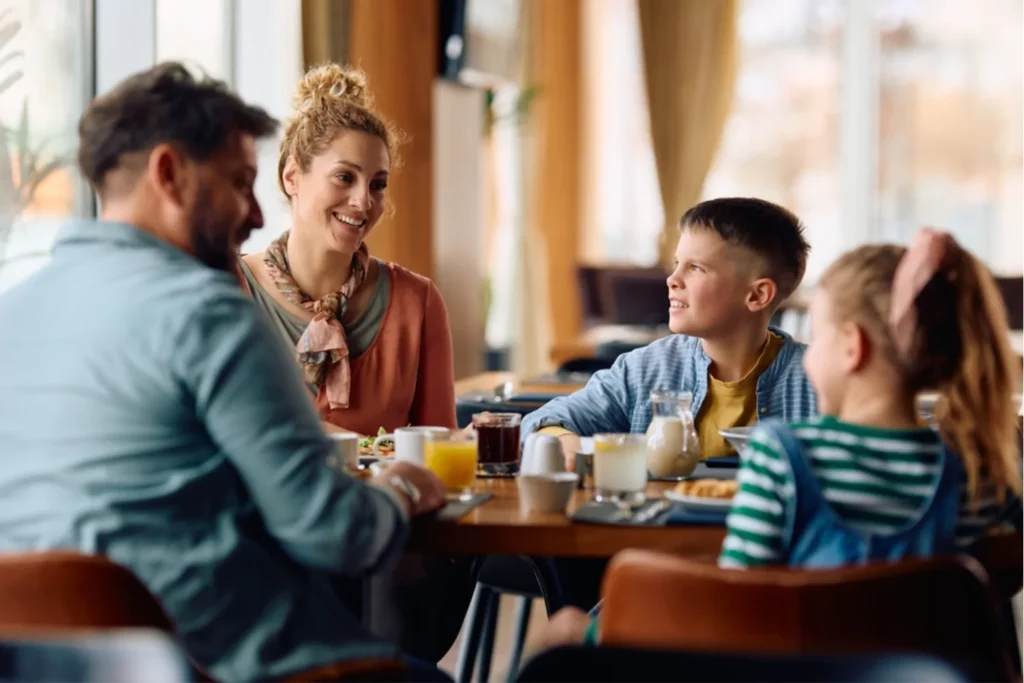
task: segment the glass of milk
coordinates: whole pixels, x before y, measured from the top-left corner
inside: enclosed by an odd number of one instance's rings
[[[647,481],[647,438],[645,434],[596,434],[593,438],[594,445],[593,464],[593,481],[596,501],[638,506],[644,504]]]
[[[658,478],[681,479],[691,475],[700,459],[700,447],[692,412],[692,393],[686,392],[651,391],[650,397],[652,412],[652,421],[647,431],[647,467],[652,476]]]

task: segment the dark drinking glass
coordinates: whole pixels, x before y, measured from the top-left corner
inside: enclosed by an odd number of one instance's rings
[[[484,476],[511,476],[518,472],[520,457],[520,427],[521,415],[514,413],[480,413],[472,416],[472,423],[477,433],[478,453],[478,474]]]

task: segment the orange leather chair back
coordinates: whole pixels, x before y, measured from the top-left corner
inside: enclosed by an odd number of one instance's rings
[[[956,662],[984,663],[984,669],[1001,677],[1015,677],[1005,645],[1010,640],[1003,630],[996,608],[996,597],[982,567],[972,558],[935,559],[830,570],[799,571],[780,568],[749,570],[723,570],[714,565],[646,551],[631,550],[620,553],[611,563],[605,578],[600,637],[603,645],[681,649],[693,651],[797,654],[804,653],[833,654],[858,652],[925,652]]]
[[[120,628],[150,628],[173,633],[172,623],[157,600],[132,572],[102,557],[60,551],[50,552],[0,555],[0,637],[41,631],[90,630]]]
[[[150,628],[174,634],[174,626],[158,601],[132,572],[102,557],[68,552],[47,552],[0,555],[0,637],[51,636],[58,633],[134,628]],[[403,661],[387,659],[367,659],[342,662],[293,675],[285,680],[297,682],[357,680],[362,681],[403,681],[408,677]],[[197,668],[198,674],[208,681],[205,672]]]

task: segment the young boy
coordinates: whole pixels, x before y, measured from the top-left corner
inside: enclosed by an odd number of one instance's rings
[[[596,373],[585,388],[569,396],[553,400],[523,420],[522,438],[539,429],[558,436],[569,465],[580,448],[580,437],[602,432],[645,432],[652,418],[649,395],[652,390],[690,391],[693,395],[693,408],[703,456],[718,457],[734,453],[718,430],[750,425],[772,416],[794,421],[817,414],[816,397],[801,364],[806,347],[768,324],[780,304],[797,289],[804,275],[809,247],[798,218],[788,210],[763,200],[748,198],[722,198],[702,202],[685,213],[680,222],[681,232],[675,255],[675,269],[667,278],[671,336],[621,356],[609,370]],[[576,561],[556,560],[568,607],[555,615],[540,639],[541,647],[580,642],[596,623],[581,610],[595,604],[605,561]]]
[[[609,370],[596,373],[585,388],[569,396],[556,399],[528,416],[523,422],[522,439],[537,429],[558,436],[569,463],[580,446],[580,437],[602,432],[645,432],[652,418],[649,395],[652,390],[691,391],[702,455],[716,458],[734,453],[718,430],[751,425],[762,419],[777,416],[791,421],[816,414],[816,398],[801,365],[805,347],[780,330],[768,327],[770,319],[781,303],[797,289],[804,275],[809,247],[798,218],[788,210],[763,200],[748,198],[721,198],[703,202],[688,210],[680,221],[681,233],[675,255],[675,269],[667,279],[671,336],[621,356]]]

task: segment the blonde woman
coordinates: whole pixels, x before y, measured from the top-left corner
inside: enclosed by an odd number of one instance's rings
[[[351,431],[367,435],[411,424],[456,428],[451,339],[445,303],[433,282],[398,265],[371,256],[364,241],[388,209],[388,185],[397,160],[398,132],[374,111],[364,74],[335,64],[325,64],[309,70],[298,83],[292,115],[287,122],[279,153],[278,184],[292,210],[291,226],[263,252],[245,255],[239,264],[244,286],[288,344],[292,346],[326,429]],[[400,643],[409,653],[435,662],[448,650],[457,635],[474,584],[469,578],[470,560],[407,555],[394,571],[375,579],[370,609],[375,615],[374,632]],[[334,585],[342,594],[361,593],[361,588],[339,579]]]
[[[299,83],[279,154],[278,182],[292,212],[291,226],[263,252],[243,256],[240,266],[245,286],[295,352],[322,419],[331,426],[368,435],[408,424],[456,427],[451,339],[446,306],[433,282],[400,266],[370,256],[365,241],[387,209],[388,185],[397,157],[398,135],[375,111],[364,74],[329,63],[309,71]]]

